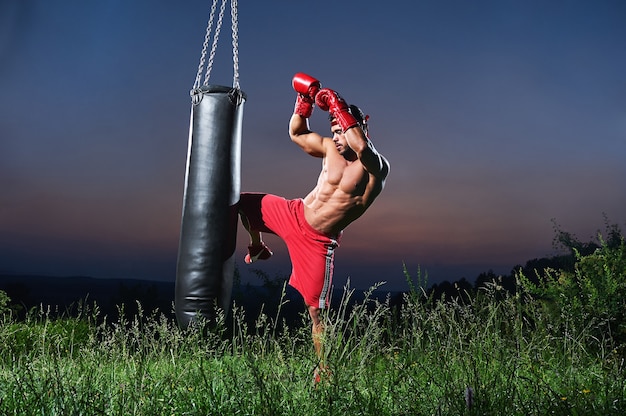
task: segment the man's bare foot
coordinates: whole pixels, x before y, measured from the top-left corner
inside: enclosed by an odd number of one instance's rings
[[[265,260],[270,258],[274,254],[263,242],[258,245],[248,245],[248,253],[245,257],[244,260],[246,264],[250,264],[258,260]]]

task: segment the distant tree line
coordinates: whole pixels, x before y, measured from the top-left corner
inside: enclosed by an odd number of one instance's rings
[[[473,283],[464,278],[452,282],[446,281],[432,285],[427,291],[428,296],[437,299],[472,295],[478,290],[495,281],[504,289],[512,293],[516,291],[518,275],[522,275],[532,283],[537,284],[546,278],[546,271],[559,271],[569,273],[574,273],[577,259],[591,255],[603,247],[612,250],[619,248],[624,239],[620,226],[616,224],[610,224],[605,215],[605,232],[598,230],[596,238],[586,242],[582,241],[574,234],[561,229],[556,220],[552,220],[555,233],[552,244],[554,249],[563,253],[549,257],[530,259],[523,265],[519,264],[514,266],[508,275],[497,275],[491,270],[480,273]]]
[[[479,274],[473,282],[463,278],[452,282],[446,281],[427,287],[427,277],[418,276],[416,283],[404,270],[411,291],[419,290],[425,300],[437,302],[448,299],[470,300],[490,285],[497,284],[505,293],[514,293],[521,288],[553,304],[579,311],[582,320],[584,314],[605,314],[615,321],[625,323],[626,275],[626,252],[621,228],[616,224],[611,224],[605,216],[605,232],[598,231],[596,239],[586,242],[582,241],[572,233],[565,231],[553,220],[555,234],[553,240],[553,247],[563,253],[550,257],[533,259],[513,267],[508,275],[497,275],[491,270]],[[96,299],[102,316],[108,315],[110,319],[117,319],[120,313],[127,319],[131,318],[141,310],[145,313],[157,311],[173,319],[173,283],[171,290],[150,282],[120,282],[110,292],[101,297],[90,295],[91,303]],[[298,320],[303,309],[302,304],[296,301],[285,302],[285,276],[272,277],[259,270],[252,270],[260,280],[260,285],[242,284],[238,270],[236,269],[233,299],[236,304],[245,308],[249,319],[255,320],[259,311],[273,317],[281,307],[281,314],[293,324]],[[0,315],[10,313],[15,317],[24,316],[29,309],[38,305],[25,305],[22,300],[28,298],[28,286],[14,284],[5,291],[0,290]],[[77,299],[72,305],[60,305],[59,314],[72,315],[85,299]],[[403,305],[403,294],[397,294],[390,301],[393,307]],[[571,304],[562,304],[563,299]]]

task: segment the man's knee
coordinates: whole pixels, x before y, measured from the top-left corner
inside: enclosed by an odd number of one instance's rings
[[[309,305],[308,310],[313,322],[315,325],[319,325],[321,321],[320,317],[322,309],[318,307]]]

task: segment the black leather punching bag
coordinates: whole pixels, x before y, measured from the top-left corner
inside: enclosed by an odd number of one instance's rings
[[[224,86],[206,85],[192,90],[192,108],[186,170],[181,231],[178,254],[175,293],[175,309],[177,321],[181,328],[186,328],[201,316],[211,322],[215,319],[216,306],[227,312],[229,308],[235,267],[234,257],[238,216],[238,206],[240,191],[240,163],[243,108],[246,96],[240,89]]]

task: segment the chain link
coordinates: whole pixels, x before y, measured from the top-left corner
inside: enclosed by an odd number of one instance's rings
[[[224,12],[225,8],[226,0],[222,0],[220,8],[220,12],[219,14],[212,45],[207,66],[204,83],[205,87],[208,83],[213,64],[214,58],[216,52],[218,40],[222,24]]]
[[[202,74],[205,64],[206,54],[207,56],[208,45],[212,29],[213,23],[217,2],[217,0],[214,0],[212,5],[209,19],[205,35],[201,57],[200,62],[198,68],[197,75],[194,83],[193,90],[199,88],[201,80]]]
[[[239,89],[239,73],[238,50],[238,23],[237,4],[237,0],[231,0],[231,8],[232,30],[233,61],[234,68],[233,69],[234,74],[233,77],[233,87]]]
[[[203,70],[205,70],[205,61],[206,63],[206,71],[203,85],[208,85],[209,80],[217,48],[218,40],[223,20],[227,0],[222,0],[221,3],[210,52],[208,58],[208,62],[206,62],[208,47],[212,32],[218,0],[213,0],[211,8],[210,15],[205,35],[201,57],[196,77],[192,91],[192,97],[195,91],[200,87]],[[233,61],[233,87],[239,89],[239,73],[238,50],[238,25],[237,0],[231,0],[232,39]]]

